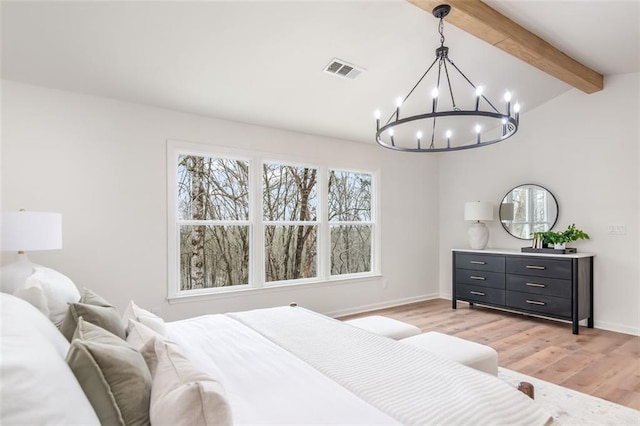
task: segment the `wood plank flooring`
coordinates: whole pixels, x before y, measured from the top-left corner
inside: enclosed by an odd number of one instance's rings
[[[452,310],[450,300],[437,299],[339,318],[348,319],[376,314],[390,317],[418,326],[423,332],[434,331],[456,336],[493,347],[499,353],[499,366],[623,405],[640,410],[640,337],[597,329],[580,328],[580,335],[572,335],[570,324],[475,306],[471,308],[466,303],[458,302],[458,310]]]

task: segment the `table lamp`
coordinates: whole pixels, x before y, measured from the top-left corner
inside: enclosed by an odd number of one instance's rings
[[[493,205],[489,202],[484,202],[476,201],[474,202],[466,202],[464,212],[464,220],[475,221],[470,227],[468,233],[470,248],[481,250],[486,247],[489,239],[489,231],[486,225],[482,221],[493,221]]]
[[[5,251],[17,251],[17,257],[15,261],[0,268],[0,291],[12,294],[25,283],[27,277],[33,273],[35,264],[29,261],[25,251],[52,250],[62,248],[62,221],[60,213],[22,211],[3,212],[0,224],[0,250]]]

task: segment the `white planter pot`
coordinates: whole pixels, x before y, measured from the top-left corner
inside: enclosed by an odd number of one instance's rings
[[[566,243],[563,243],[559,244],[554,244],[554,249],[565,249],[566,247]]]

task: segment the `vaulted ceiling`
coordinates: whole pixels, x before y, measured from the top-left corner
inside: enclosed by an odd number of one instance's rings
[[[382,1],[130,2],[60,2],[2,1],[1,6],[2,79],[137,102],[197,114],[370,143],[374,143],[373,111],[378,108],[384,113],[392,110],[395,98],[406,94],[434,58],[434,49],[440,45],[436,19],[428,12],[404,0]],[[489,0],[485,3],[598,74],[608,75],[640,71],[640,1],[514,1]],[[508,88],[523,105],[523,114],[572,88],[571,86],[456,27],[445,20],[445,35],[451,58],[474,82],[485,85],[487,96],[497,98]],[[362,67],[365,71],[355,80],[344,79],[321,72],[334,57]]]

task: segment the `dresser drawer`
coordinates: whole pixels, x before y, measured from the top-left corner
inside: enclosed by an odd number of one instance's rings
[[[509,308],[514,308],[531,312],[567,318],[571,318],[571,299],[545,295],[539,295],[514,291],[506,291],[506,306]]]
[[[539,257],[519,257],[508,257],[506,260],[506,273],[511,274],[526,275],[530,276],[547,277],[565,279],[571,279],[572,274],[571,259],[551,259]]]
[[[462,300],[481,303],[486,303],[498,305],[504,305],[505,301],[505,291],[500,289],[481,287],[462,284],[458,284],[456,287],[456,298]]]
[[[534,294],[546,295],[559,297],[570,298],[572,293],[571,286],[571,280],[541,277],[537,277],[521,275],[509,274],[506,278],[506,289],[516,291]]]
[[[466,284],[476,286],[504,289],[505,287],[505,274],[501,273],[482,271],[478,271],[463,269],[456,269],[456,284]]]
[[[505,256],[495,256],[471,253],[466,253],[462,254],[456,254],[455,268],[486,271],[505,273]]]

